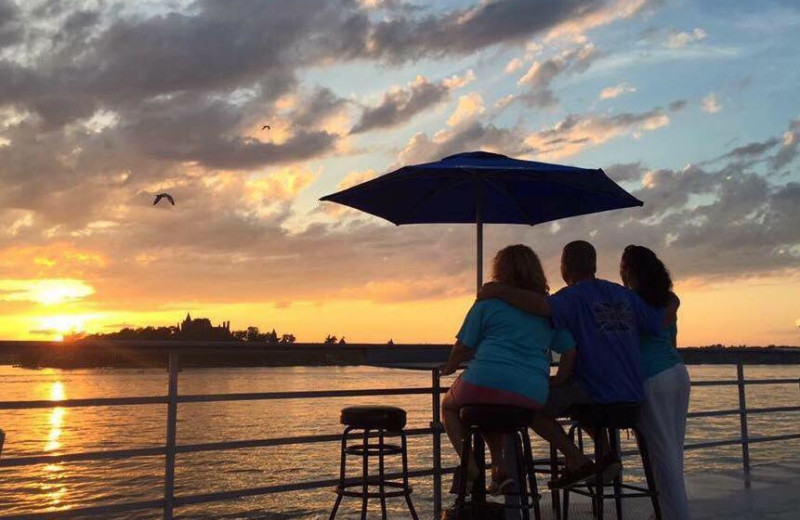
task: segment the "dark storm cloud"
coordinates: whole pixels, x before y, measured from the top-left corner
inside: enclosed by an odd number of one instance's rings
[[[442,15],[430,15],[414,18],[402,17],[376,23],[370,38],[369,54],[395,62],[424,57],[465,54],[496,44],[518,42],[550,29],[567,20],[573,21],[600,11],[609,3],[586,0],[567,0],[556,2],[545,0],[482,1],[477,7],[446,13]]]
[[[348,101],[337,96],[334,92],[327,88],[322,87],[318,87],[306,98],[302,99],[299,103],[300,106],[291,114],[291,119],[294,124],[303,127],[313,126],[317,122],[336,113],[348,105]]]
[[[443,83],[432,83],[421,77],[418,81],[403,89],[398,89],[385,93],[380,104],[365,109],[359,121],[353,128],[351,133],[356,134],[376,129],[393,127],[407,121],[424,110],[446,100],[451,89]]]
[[[238,132],[249,114],[237,104],[222,100],[198,99],[190,94],[142,104],[138,113],[130,115],[138,119],[121,122],[121,131],[146,154],[156,158],[174,161],[195,161],[210,168],[247,169],[260,166],[308,159],[331,149],[335,141],[335,136],[323,131],[299,130],[284,143],[276,144],[240,136]],[[310,123],[312,116],[304,115],[300,118]]]
[[[18,42],[22,39],[24,32],[24,28],[19,9],[15,2],[11,0],[0,0],[0,49],[6,46],[12,45]]]
[[[725,158],[746,159],[761,157],[765,153],[776,146],[780,142],[776,136],[763,141],[750,143],[735,148],[724,155]]]

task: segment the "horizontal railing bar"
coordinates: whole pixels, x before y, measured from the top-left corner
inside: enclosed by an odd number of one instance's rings
[[[167,450],[163,447],[158,447],[154,448],[147,448],[123,450],[114,450],[76,453],[57,455],[48,455],[6,458],[0,459],[0,468],[25,466],[39,464],[50,464],[68,462],[94,460],[105,460],[127,458],[132,458],[146,456],[157,456],[164,455]]]
[[[298,399],[374,396],[407,395],[427,395],[432,392],[432,388],[419,388],[369,389],[349,390],[247,393],[178,395],[178,403],[212,402],[256,400]],[[167,404],[168,396],[145,396],[138,397],[104,398],[57,400],[15,401],[0,401],[0,410],[6,409],[10,410],[33,409],[60,407],[119,406],[153,404]],[[447,387],[443,387],[441,391],[446,392]]]
[[[761,385],[796,384],[800,383],[800,379],[796,378],[784,378],[782,379],[746,379],[743,381],[745,385]],[[740,382],[735,379],[731,379],[727,380],[712,380],[692,381],[690,385],[699,387],[706,386],[737,386]]]
[[[747,441],[751,444],[755,443],[772,442],[789,440],[800,439],[800,433],[796,434],[788,434],[772,436],[756,437],[752,437]]]
[[[708,417],[740,415],[741,411],[738,409],[728,409],[726,410],[719,410],[696,412],[688,413],[687,418],[697,418]],[[747,408],[746,411],[747,415],[754,414],[759,414],[783,412],[791,412],[800,411],[800,406],[788,406],[784,407]]]
[[[165,447],[124,450],[87,452],[58,455],[49,455],[7,458],[0,459],[0,468],[25,466],[45,463],[50,464],[55,463],[94,460],[103,460],[149,456],[160,456],[166,453]],[[190,453],[208,451],[217,451],[235,449],[307,444],[314,443],[341,441],[341,434],[326,434],[320,435],[247,440],[185,445],[176,446],[176,453]],[[431,428],[417,428],[405,430],[407,436],[416,436],[434,433]],[[377,432],[371,436],[377,437]]]
[[[84,516],[101,515],[148,509],[163,508],[164,502],[162,499],[154,500],[96,506],[35,513],[28,513],[0,516],[0,520],[39,520],[66,519]]]
[[[691,387],[716,386],[736,386],[740,383],[735,379],[730,380],[709,380],[695,381],[691,381]]]
[[[190,453],[208,451],[215,451],[245,448],[270,447],[288,445],[293,445],[319,443],[326,442],[341,441],[341,433],[337,434],[328,434],[298,437],[290,437],[233,441],[176,446],[176,453]],[[417,436],[434,433],[431,428],[404,429],[407,436]],[[378,437],[378,433],[374,432],[370,437]]]
[[[697,412],[691,412],[687,414],[687,418],[697,418],[710,417],[725,416],[740,415],[740,409],[728,409],[726,410],[717,410]]]
[[[112,406],[142,405],[153,404],[163,404],[167,403],[167,396],[143,396],[140,397],[98,398],[55,400],[10,401],[0,401],[0,410],[38,409],[43,408],[62,407],[66,408],[81,407]]]
[[[745,385],[760,385],[783,384],[791,384],[796,385],[800,383],[800,378],[786,378],[782,379],[745,379],[744,381]]]
[[[243,489],[177,497],[175,499],[176,506],[181,506],[226,500],[258,495],[317,489],[328,487],[333,487],[339,484],[339,479],[327,479],[314,481]],[[430,476],[434,474],[434,469],[426,469],[424,470],[412,470],[407,473],[410,478]],[[402,477],[402,473],[392,473],[386,475],[386,479],[394,479]],[[446,468],[442,470],[443,474],[451,473],[456,469],[455,468]]]
[[[432,392],[432,388],[419,387],[419,388],[362,389],[355,390],[311,391],[279,392],[247,393],[210,394],[178,395],[178,403],[216,402],[221,401],[262,400],[290,399],[347,397],[400,395],[428,395]]]

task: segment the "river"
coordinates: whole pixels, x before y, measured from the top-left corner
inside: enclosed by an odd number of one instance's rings
[[[75,462],[0,469],[0,514],[44,511],[159,498],[163,490],[163,457],[143,457],[126,460]],[[430,396],[410,396],[181,404],[179,408],[178,444],[293,436],[339,432],[338,410],[349,404],[376,403],[402,406],[409,412],[409,428],[428,426],[431,419]],[[0,427],[8,434],[2,457],[7,457],[163,446],[165,434],[165,405],[123,406],[0,411]],[[176,495],[183,495],[336,477],[338,469],[338,450],[334,443],[185,454],[177,458]],[[183,394],[417,387],[430,386],[429,372],[363,367],[293,367],[273,368],[188,369],[180,373],[179,392]],[[29,370],[0,365],[0,401],[165,395],[167,384],[166,371],[153,369]],[[227,518],[262,519],[327,518],[334,496],[330,489],[237,500],[177,509],[178,518],[195,519]],[[687,451],[686,470],[690,473],[741,466],[740,446]],[[688,443],[735,438],[739,432],[739,417],[692,418],[688,430]],[[748,386],[748,407],[800,406],[800,387],[793,385]],[[694,387],[691,411],[737,408],[737,387]],[[751,415],[750,434],[754,436],[800,432],[800,413]],[[750,446],[753,465],[800,459],[800,440]],[[746,366],[747,378],[799,378],[799,366]],[[410,438],[410,464],[412,468],[431,467],[430,439],[426,436]],[[733,366],[691,366],[692,380],[735,379]],[[431,509],[431,478],[416,479],[414,498],[419,510]],[[117,519],[159,518],[159,511],[104,516]],[[391,510],[403,512],[403,500],[389,500]],[[340,517],[356,512],[354,499]],[[450,463],[454,460],[448,445],[442,447]]]

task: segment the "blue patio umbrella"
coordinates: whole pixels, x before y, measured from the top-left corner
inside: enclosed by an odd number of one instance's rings
[[[339,203],[385,219],[397,225],[432,223],[474,223],[477,227],[477,287],[482,285],[483,223],[535,225],[568,217],[644,205],[605,175],[601,169],[590,169],[514,159],[500,154],[477,151],[453,155],[436,162],[408,166],[336,193],[325,196],[321,200]]]

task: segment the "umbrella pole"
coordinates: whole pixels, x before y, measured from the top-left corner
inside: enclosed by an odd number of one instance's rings
[[[480,290],[483,284],[483,222],[482,207],[483,203],[482,196],[482,185],[479,178],[477,185],[476,194],[476,268],[477,272],[476,283],[476,292]]]

